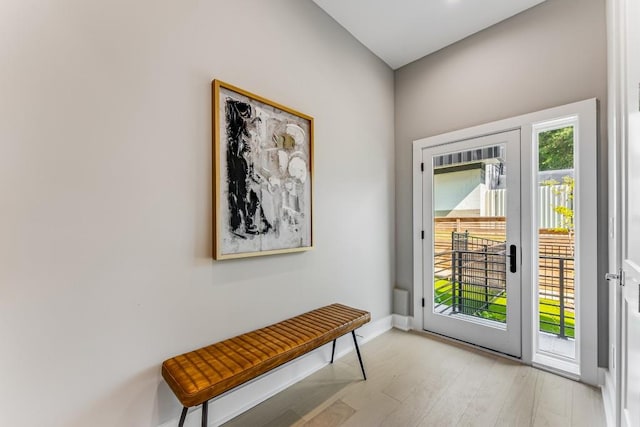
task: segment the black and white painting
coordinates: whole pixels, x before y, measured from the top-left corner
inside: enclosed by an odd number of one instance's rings
[[[214,81],[215,117],[217,123],[214,127],[216,166],[216,258],[221,259],[305,250],[312,246],[312,181],[313,119],[307,116],[219,81]]]

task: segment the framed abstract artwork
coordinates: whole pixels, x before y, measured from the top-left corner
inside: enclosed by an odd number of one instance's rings
[[[310,250],[313,246],[312,219],[313,197],[313,118],[297,111],[215,79],[212,84],[213,100],[214,228],[214,258],[220,260]]]

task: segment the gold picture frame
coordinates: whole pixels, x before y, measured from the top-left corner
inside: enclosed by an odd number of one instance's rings
[[[307,251],[313,248],[313,142],[314,118],[219,80],[212,81],[213,114],[214,259],[218,260]]]

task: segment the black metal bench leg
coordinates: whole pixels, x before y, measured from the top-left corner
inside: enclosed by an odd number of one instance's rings
[[[333,340],[332,350],[331,361],[330,363],[332,364],[334,360],[334,356],[336,344],[336,339]]]
[[[188,409],[187,407],[183,407],[183,408],[179,422],[178,427],[183,427],[186,417]]]
[[[202,405],[202,427],[207,427],[207,423],[208,407],[208,401],[205,401]]]
[[[365,381],[367,379],[363,363],[359,349],[356,338],[355,331],[352,331],[353,340],[354,340],[355,347],[358,357],[363,375]]]

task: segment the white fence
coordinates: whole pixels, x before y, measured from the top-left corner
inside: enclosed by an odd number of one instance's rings
[[[481,210],[481,216],[487,216],[491,217],[498,216],[506,216],[506,205],[505,207],[506,199],[506,189],[497,189],[495,190],[489,190],[485,192],[485,198],[484,202],[485,204],[483,213]]]
[[[538,194],[538,214],[539,228],[562,228],[567,226],[563,220],[563,216],[554,211],[556,207],[563,207],[572,208],[572,202],[569,198],[569,186],[565,185],[547,185],[539,187]],[[484,216],[505,216],[505,202],[506,190],[501,189],[489,190],[485,192],[484,205]]]

